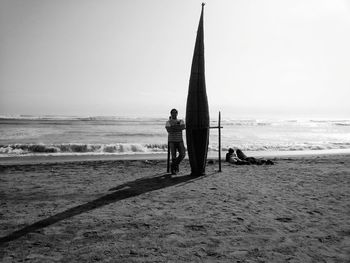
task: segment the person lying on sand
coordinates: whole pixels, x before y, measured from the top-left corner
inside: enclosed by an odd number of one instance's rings
[[[272,165],[274,164],[271,160],[257,159],[253,157],[247,157],[240,149],[236,149],[236,154],[234,150],[235,149],[229,148],[228,152],[226,155],[226,162],[227,162],[240,165],[246,165],[253,164],[260,165],[264,164],[268,165]]]
[[[249,165],[250,163],[248,161],[242,160],[238,158],[235,152],[232,148],[229,148],[228,151],[228,153],[226,153],[226,162],[233,163],[231,164],[244,165]]]

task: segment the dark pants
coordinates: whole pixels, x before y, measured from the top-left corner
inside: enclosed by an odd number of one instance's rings
[[[171,154],[172,162],[172,166],[178,166],[183,159],[184,159],[185,155],[185,150],[184,143],[182,142],[169,142],[169,145]],[[179,155],[177,157],[177,153],[178,151]]]

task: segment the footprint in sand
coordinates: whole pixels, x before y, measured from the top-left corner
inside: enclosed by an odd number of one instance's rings
[[[185,225],[185,228],[195,231],[200,231],[205,229],[204,225]]]
[[[279,217],[274,219],[281,222],[285,222],[285,223],[293,221],[292,220],[292,219],[288,217]]]

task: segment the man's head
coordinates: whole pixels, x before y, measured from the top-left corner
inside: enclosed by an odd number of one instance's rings
[[[228,151],[230,154],[234,153],[234,149],[230,148],[229,147]]]
[[[178,114],[177,110],[175,108],[170,111],[171,117],[172,119],[176,119],[177,118],[177,114]]]

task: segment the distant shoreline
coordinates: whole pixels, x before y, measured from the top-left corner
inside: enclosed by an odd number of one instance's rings
[[[17,165],[36,164],[51,163],[74,162],[104,161],[131,160],[167,160],[167,153],[143,153],[141,154],[109,154],[93,155],[89,154],[79,155],[38,155],[22,156],[0,157],[0,165]],[[293,151],[244,151],[246,155],[261,158],[277,158],[298,157],[313,156],[336,155],[350,155],[350,149],[333,149],[331,150]],[[208,152],[208,160],[218,160],[218,152]],[[224,160],[226,152],[222,152],[221,155],[222,160]]]

